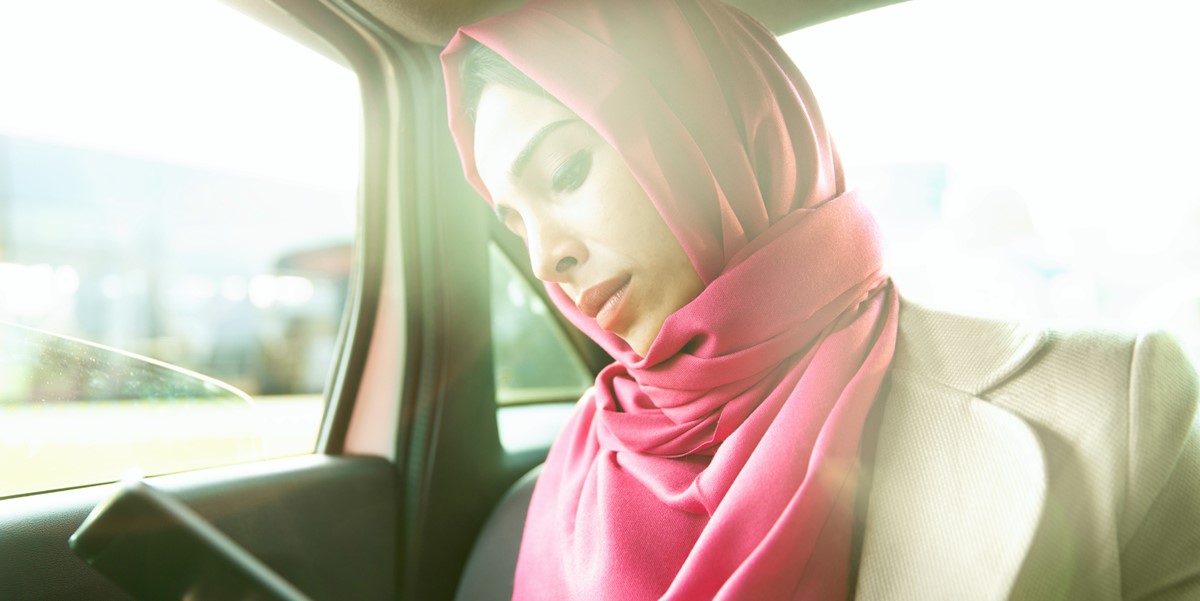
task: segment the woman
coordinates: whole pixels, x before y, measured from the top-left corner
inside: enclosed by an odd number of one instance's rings
[[[735,9],[711,0],[596,1],[536,0],[514,11],[462,29],[443,53],[453,132],[469,179],[528,246],[532,265],[561,311],[617,359],[601,373],[551,450],[528,507],[512,592],[517,599],[1137,598],[1154,594],[1187,596],[1200,586],[1200,463],[1191,424],[1197,398],[1195,378],[1176,345],[1160,335],[1128,340],[1097,333],[1058,334],[937,313],[900,301],[882,266],[874,222],[844,182],[840,163],[810,89],[769,32]]]

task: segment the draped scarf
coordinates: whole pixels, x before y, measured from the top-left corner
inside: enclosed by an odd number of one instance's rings
[[[587,123],[616,149],[680,243],[705,286],[697,298],[669,317],[644,357],[581,313],[556,283],[546,286],[558,309],[617,360],[602,370],[551,449],[531,500],[515,574],[514,599],[843,599],[848,595],[853,513],[863,426],[894,352],[899,299],[883,270],[876,223],[853,192],[847,192],[840,162],[809,86],[770,32],[745,14],[716,0],[533,0],[515,10],[460,29],[443,53],[451,126],[467,178],[488,198],[475,167],[473,130],[460,87],[462,52],[473,40],[499,53]]]

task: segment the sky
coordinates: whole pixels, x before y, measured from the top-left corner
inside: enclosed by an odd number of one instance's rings
[[[812,28],[784,37],[784,45],[814,87],[847,165],[902,161],[950,161],[969,178],[1010,184],[1029,200],[1039,224],[1050,230],[1082,227],[1113,232],[1105,241],[1130,253],[1149,255],[1161,252],[1172,237],[1162,230],[1188,221],[1190,208],[1200,202],[1200,184],[1194,175],[1200,156],[1200,40],[1193,30],[1200,19],[1200,3],[1166,0],[1127,3],[1068,0],[985,2],[970,0],[917,0]]]
[[[26,136],[174,162],[249,173],[336,190],[352,190],[357,187],[361,112],[356,78],[351,71],[214,0],[131,0],[31,2],[0,0],[0,134]]]

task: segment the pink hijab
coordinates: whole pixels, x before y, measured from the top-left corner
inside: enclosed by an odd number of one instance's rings
[[[841,166],[809,86],[769,32],[746,15],[715,0],[533,0],[517,10],[462,28],[443,53],[452,128],[468,179],[487,197],[474,165],[473,132],[460,89],[461,52],[473,39],[499,53],[598,131],[622,156],[682,246],[706,286],[698,298],[668,318],[644,359],[579,311],[556,285],[547,286],[559,309],[618,360],[603,370],[551,450],[531,500],[515,577],[515,599],[842,599],[848,596],[854,501],[863,425],[893,355],[899,302],[882,264],[875,223],[854,195],[845,192]]]

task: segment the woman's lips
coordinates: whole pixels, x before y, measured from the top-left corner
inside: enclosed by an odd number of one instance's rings
[[[611,331],[611,327],[619,314],[631,276],[626,273],[608,280],[584,290],[576,304],[580,311],[588,317],[595,318],[601,328]]]

